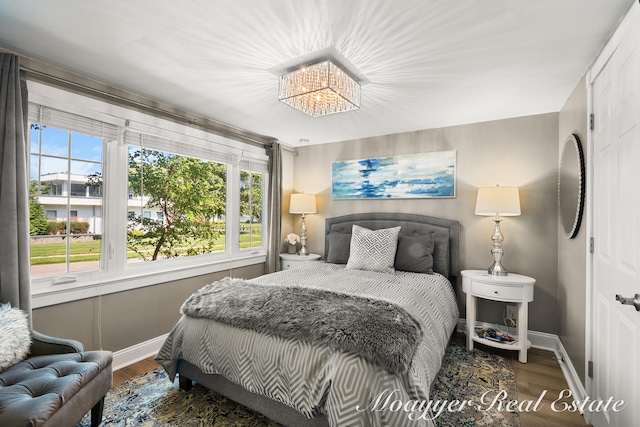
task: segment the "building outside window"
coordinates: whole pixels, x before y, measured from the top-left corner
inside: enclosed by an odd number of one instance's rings
[[[30,193],[32,210],[44,211],[47,220],[38,227],[31,227],[31,274],[36,276],[100,269],[102,223],[101,212],[102,198],[86,201],[89,175],[102,173],[104,138],[63,128],[35,123],[30,127]]]

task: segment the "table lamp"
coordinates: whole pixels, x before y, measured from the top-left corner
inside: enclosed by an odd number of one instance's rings
[[[307,238],[306,235],[307,229],[305,223],[305,214],[316,213],[316,202],[315,195],[302,193],[299,193],[291,195],[289,212],[293,214],[302,214],[301,227],[301,248],[298,255],[310,255],[306,247],[306,242]]]
[[[507,270],[502,266],[501,261],[504,252],[502,248],[503,236],[500,227],[501,217],[508,216],[518,216],[521,214],[519,198],[519,192],[517,187],[502,187],[498,185],[492,187],[487,187],[478,189],[475,213],[477,215],[490,216],[494,216],[495,225],[494,232],[491,238],[493,245],[491,252],[493,256],[494,262],[488,269],[488,273],[492,275],[503,276],[508,275]]]

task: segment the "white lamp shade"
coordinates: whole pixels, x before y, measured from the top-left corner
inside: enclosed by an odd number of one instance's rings
[[[519,197],[519,192],[517,187],[509,187],[496,186],[492,187],[487,187],[478,189],[475,213],[476,215],[493,216],[518,216],[521,214]]]
[[[296,214],[303,214],[316,213],[316,200],[315,195],[302,193],[291,194],[289,213]]]

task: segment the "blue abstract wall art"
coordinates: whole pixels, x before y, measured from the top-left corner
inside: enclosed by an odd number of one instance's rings
[[[337,161],[332,163],[332,199],[373,199],[396,198],[455,198],[456,154],[456,150],[444,151],[355,160]]]

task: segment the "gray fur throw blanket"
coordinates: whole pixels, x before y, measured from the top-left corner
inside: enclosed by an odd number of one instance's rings
[[[300,340],[315,344],[322,344],[334,349],[357,355],[370,362],[383,367],[393,374],[407,372],[424,332],[417,321],[405,310],[393,303],[316,288],[264,285],[248,282],[241,279],[226,278],[205,286],[191,295],[181,307],[181,313],[189,317],[211,319],[232,326],[283,338]]]

